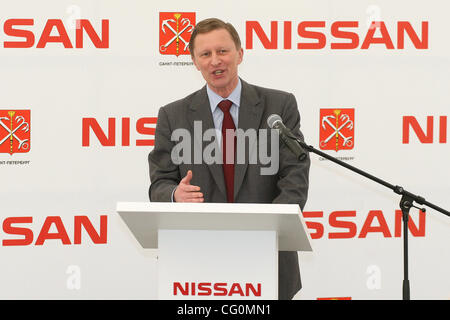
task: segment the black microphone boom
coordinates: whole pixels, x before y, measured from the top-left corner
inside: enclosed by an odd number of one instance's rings
[[[294,153],[299,156],[306,150],[323,157],[339,165],[359,174],[380,184],[392,190],[396,193],[402,196],[400,203],[400,208],[402,212],[403,228],[403,250],[404,260],[403,267],[404,271],[403,288],[403,300],[410,300],[410,288],[408,276],[408,229],[409,211],[411,207],[416,207],[413,202],[428,206],[450,217],[450,212],[427,201],[422,197],[407,191],[400,186],[391,184],[362,170],[329,155],[316,149],[312,146],[297,138],[284,126],[279,115],[273,114],[268,117],[267,122],[270,128],[274,128],[279,130],[281,138]],[[425,212],[425,208],[418,208],[422,211]],[[298,143],[294,144],[294,139]]]
[[[288,128],[284,125],[280,116],[276,114],[273,114],[268,117],[267,122],[268,126],[273,129],[277,129],[280,134],[281,139],[291,151],[295,154],[297,158],[301,161],[306,158],[306,153],[297,140],[297,139]]]

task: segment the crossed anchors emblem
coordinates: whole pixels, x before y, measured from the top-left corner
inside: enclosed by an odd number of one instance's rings
[[[179,51],[180,41],[184,43],[184,47],[183,51],[186,52],[190,41],[186,41],[183,37],[183,33],[192,33],[194,27],[191,23],[190,18],[182,18],[180,23],[181,14],[175,12],[174,17],[177,20],[171,19],[167,19],[162,21],[161,29],[164,34],[168,33],[167,32],[166,28],[172,32],[174,36],[164,44],[160,46],[160,52],[166,52],[167,48],[174,42],[176,43],[176,55],[179,56]],[[169,24],[171,23],[176,24],[175,29]]]
[[[323,117],[321,123],[322,128],[325,130],[327,125],[334,131],[329,136],[320,142],[320,146],[323,148],[327,145],[330,140],[334,138],[336,142],[336,152],[338,149],[339,137],[343,138],[343,145],[350,148],[354,145],[352,140],[353,136],[346,137],[341,131],[345,128],[349,129],[353,129],[354,125],[353,121],[350,118],[347,114],[341,114],[341,110],[334,110],[334,115],[328,115]],[[330,119],[334,120],[333,123]]]
[[[15,134],[19,129],[25,132],[29,132],[30,126],[23,116],[16,116],[14,119],[15,111],[7,111],[10,118],[6,117],[0,117],[0,124],[4,129],[8,131],[8,133],[0,142],[0,146],[8,140],[9,140],[10,146],[10,153],[13,154],[13,145],[14,139],[19,143],[18,150],[28,150],[30,146],[29,145],[29,139],[21,139]],[[1,120],[5,120],[9,121],[10,126],[9,127]],[[17,125],[14,129],[14,121],[15,121]]]

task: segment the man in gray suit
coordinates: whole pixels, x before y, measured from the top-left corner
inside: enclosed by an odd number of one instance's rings
[[[172,141],[172,135],[175,129],[183,129],[190,134],[193,154],[200,149],[193,146],[199,142],[202,151],[209,142],[202,139],[194,129],[196,121],[200,121],[202,130],[216,129],[216,143],[221,144],[227,139],[225,133],[221,136],[220,131],[231,124],[232,128],[246,130],[268,129],[267,119],[270,114],[280,114],[284,124],[300,139],[304,140],[300,130],[300,117],[295,98],[292,94],[281,91],[259,87],[247,83],[238,77],[238,65],[243,61],[243,51],[238,34],[231,24],[214,18],[200,21],[194,29],[190,40],[189,47],[194,65],[202,74],[207,84],[201,89],[182,99],[160,108],[156,128],[154,149],[149,154],[150,177],[151,183],[149,191],[150,201],[263,203],[283,203],[298,204],[303,211],[307,198],[310,161],[309,155],[302,161],[298,161],[294,154],[284,145],[280,143],[278,157],[279,168],[275,174],[262,174],[263,164],[250,162],[248,156],[243,163],[236,162],[230,167],[227,162],[207,164],[203,161],[190,161],[181,163],[172,155],[178,141]],[[279,299],[291,299],[301,289],[301,283],[297,252],[289,252],[279,251]],[[223,99],[228,101],[228,109],[222,109]]]

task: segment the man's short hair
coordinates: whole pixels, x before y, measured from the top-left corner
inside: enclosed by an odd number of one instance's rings
[[[239,35],[233,25],[216,18],[209,18],[201,21],[196,24],[192,33],[189,44],[189,49],[192,57],[194,54],[194,42],[197,35],[207,33],[219,29],[224,29],[228,31],[231,37],[234,42],[238,51],[241,47],[241,43]]]

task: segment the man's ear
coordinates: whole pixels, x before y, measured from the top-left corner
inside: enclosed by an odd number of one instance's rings
[[[192,61],[195,66],[197,70],[201,70],[200,69],[197,64],[196,61],[195,57],[192,55],[191,56]]]
[[[243,57],[244,53],[243,48],[241,47],[238,52],[239,56],[239,60],[238,64],[239,64],[243,61]]]

